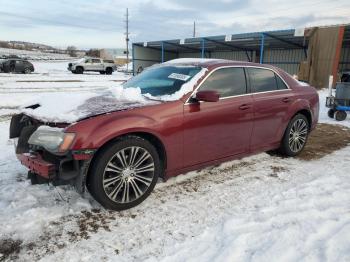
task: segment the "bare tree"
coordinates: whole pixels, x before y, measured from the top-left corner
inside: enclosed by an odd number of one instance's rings
[[[100,50],[96,49],[91,49],[87,51],[86,54],[87,56],[96,57],[100,57]]]
[[[9,46],[8,42],[2,41],[0,41],[0,47],[5,48],[10,48],[10,44]]]
[[[76,53],[77,49],[75,46],[68,46],[67,49],[68,54],[72,57],[76,57],[77,55],[77,51]]]

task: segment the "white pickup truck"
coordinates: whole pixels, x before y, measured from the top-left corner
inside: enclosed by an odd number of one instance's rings
[[[82,74],[86,71],[92,72],[90,71],[99,72],[101,73],[99,74],[106,74],[110,75],[111,74],[116,70],[116,66],[112,60],[105,60],[98,58],[83,58],[81,59],[75,63],[69,63],[68,66],[68,70],[76,74]]]

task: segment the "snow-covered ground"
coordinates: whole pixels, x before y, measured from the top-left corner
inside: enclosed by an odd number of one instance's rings
[[[11,245],[12,254],[6,259],[53,261],[350,261],[350,145],[321,158],[308,161],[296,158],[283,158],[265,153],[230,162],[214,167],[180,176],[159,184],[149,198],[140,205],[130,210],[119,212],[106,211],[87,194],[84,199],[70,187],[53,187],[49,185],[31,185],[26,178],[26,169],[20,165],[14,154],[12,141],[7,140],[9,122],[8,117],[0,118],[0,246]],[[9,75],[0,78],[0,115],[9,115],[16,111],[17,106],[42,93],[55,95],[55,92],[83,92],[99,84],[102,89],[118,83],[110,80],[125,80],[127,76],[117,73],[110,76],[90,74],[81,76],[72,75],[64,70],[64,65],[37,65],[41,73],[29,76]],[[324,104],[327,91],[320,91],[321,104],[320,121],[350,127],[350,120],[339,122],[329,119]],[[46,82],[31,86],[26,82],[16,82],[28,78],[37,80],[70,79],[80,76],[83,82],[71,82],[53,87],[57,82]]]
[[[33,100],[37,96],[53,94],[59,92],[61,93],[72,92],[84,93],[82,92],[100,91],[112,87],[121,82],[127,80],[130,76],[119,72],[115,72],[111,75],[100,75],[99,73],[91,72],[80,75],[74,74],[67,70],[68,64],[70,60],[64,61],[53,61],[49,62],[39,61],[33,61],[35,69],[35,73],[31,74],[20,74],[0,73],[0,116],[4,110],[14,109]]]

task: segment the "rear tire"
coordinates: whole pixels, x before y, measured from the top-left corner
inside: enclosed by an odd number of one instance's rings
[[[286,156],[296,156],[302,151],[306,144],[309,132],[309,124],[307,118],[301,114],[296,114],[289,123],[285,131],[279,150],[280,153]]]
[[[333,109],[329,109],[328,112],[328,117],[330,118],[334,118],[335,110]]]
[[[77,74],[83,74],[84,70],[82,67],[77,67],[75,71]]]
[[[334,118],[338,121],[342,121],[346,119],[347,115],[348,114],[344,111],[335,111]]]
[[[113,73],[113,69],[109,67],[107,68],[106,69],[106,73],[107,75],[111,75]]]
[[[119,211],[131,208],[139,204],[149,196],[157,182],[158,178],[163,172],[159,156],[155,147],[149,141],[137,136],[129,135],[118,140],[114,143],[109,145],[96,155],[92,163],[91,169],[89,171],[87,182],[87,187],[92,196],[103,206],[106,208]]]

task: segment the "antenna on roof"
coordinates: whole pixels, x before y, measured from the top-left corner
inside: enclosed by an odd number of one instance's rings
[[[193,38],[197,37],[196,36],[196,24],[194,20],[193,27]]]

